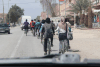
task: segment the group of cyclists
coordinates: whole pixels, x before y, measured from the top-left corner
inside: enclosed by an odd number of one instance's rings
[[[30,25],[33,35],[35,36],[38,35],[36,36],[41,37],[41,44],[43,39],[44,41],[44,55],[47,55],[47,41],[49,37],[51,40],[51,47],[55,46],[53,44],[53,36],[56,34],[54,33],[56,32],[54,31],[58,31],[59,35],[58,38],[59,36],[59,43],[60,41],[59,46],[59,51],[60,55],[63,48],[62,44],[64,41],[66,49],[70,49],[69,42],[68,38],[67,40],[67,36],[66,31],[67,33],[69,29],[68,26],[69,26],[68,23],[65,23],[69,21],[67,20],[69,19],[61,18],[61,22],[60,20],[57,28],[56,30],[55,29],[55,25],[54,25],[53,21],[50,20],[50,18],[46,18],[45,20],[43,19],[40,23],[40,20],[37,21],[37,22],[34,20],[35,21],[31,20]],[[27,18],[25,23],[24,21],[24,25],[25,29],[28,29],[29,22],[28,24],[27,20]],[[67,25],[67,29],[66,27]]]

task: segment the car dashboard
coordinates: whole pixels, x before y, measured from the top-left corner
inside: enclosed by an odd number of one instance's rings
[[[8,58],[4,59],[0,59],[0,66],[2,67],[3,66],[7,66],[5,67],[9,66],[16,67],[14,66],[19,67],[32,67],[30,66],[39,67],[44,67],[51,66],[49,67],[54,66],[61,66],[59,67],[64,66],[62,67],[71,66],[100,66],[99,62],[100,64],[100,60],[94,60],[90,59],[92,60],[86,59],[85,60],[81,62],[80,59],[81,59],[79,55],[77,54],[65,54],[63,55],[52,55],[41,57],[37,57],[23,58],[9,58],[11,59]]]

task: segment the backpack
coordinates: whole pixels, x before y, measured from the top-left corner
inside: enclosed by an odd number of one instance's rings
[[[32,22],[32,26],[35,26],[35,24],[36,23]]]
[[[47,33],[46,37],[48,38],[52,38],[53,36],[52,24],[51,24],[49,29],[46,25]]]
[[[55,24],[52,22],[53,27],[55,27]]]

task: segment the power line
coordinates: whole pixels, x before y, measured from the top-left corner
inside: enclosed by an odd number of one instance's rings
[[[40,3],[38,2],[29,2],[27,3],[8,3],[11,4],[25,4],[36,3]],[[4,5],[8,5],[9,4],[5,4]],[[3,5],[3,4],[0,4],[1,5]]]

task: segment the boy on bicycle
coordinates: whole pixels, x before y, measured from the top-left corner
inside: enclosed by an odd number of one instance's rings
[[[53,46],[53,37],[54,31],[53,33],[54,29],[52,28],[54,28],[50,20],[50,18],[46,18],[46,22],[43,26],[42,29],[42,33],[44,33],[44,55],[47,55],[47,41],[49,37],[51,40],[51,46]]]
[[[28,28],[29,22],[26,21],[28,21],[27,18],[25,23],[24,21],[24,26],[25,30],[27,30],[28,33],[29,26]]]

